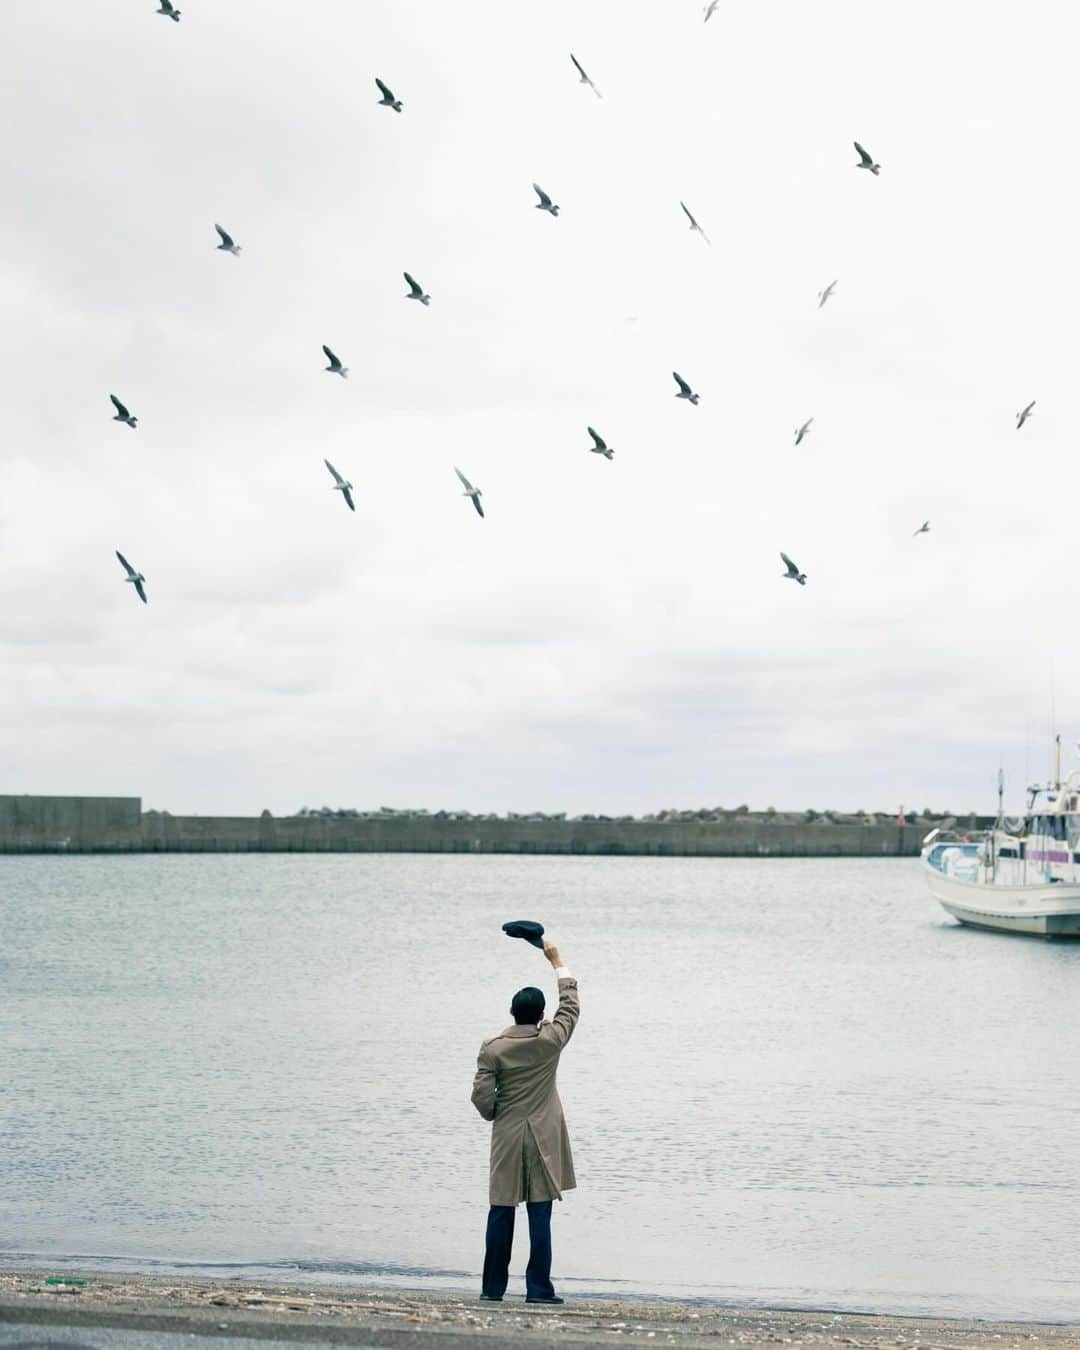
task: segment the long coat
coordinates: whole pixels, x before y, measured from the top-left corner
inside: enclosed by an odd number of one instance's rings
[[[560,1054],[569,1040],[578,1019],[580,1006],[575,978],[559,979],[559,1005],[552,1021],[534,1025],[511,1025],[497,1036],[483,1042],[478,1059],[471,1100],[482,1117],[493,1122],[490,1159],[489,1204],[515,1205],[521,1202],[562,1199],[562,1192],[576,1186],[570,1142],[555,1080]]]

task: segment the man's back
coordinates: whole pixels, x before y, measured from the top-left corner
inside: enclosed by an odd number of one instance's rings
[[[513,1024],[481,1045],[472,1095],[473,1104],[484,1119],[492,1121],[490,1200],[491,1205],[514,1205],[523,1201],[551,1200],[576,1185],[569,1139],[556,1083],[557,1064],[579,1018],[580,1004],[576,980],[568,974],[558,980],[560,1004],[552,1020],[539,1026]]]
[[[543,1106],[554,1092],[557,1096],[556,1077],[561,1050],[543,1032],[550,1029],[550,1023],[540,1030],[529,1028],[535,1034],[528,1036],[509,1034],[519,1028],[511,1028],[485,1043],[495,1067],[497,1087],[497,1108],[500,1119],[514,1112],[527,1115]]]

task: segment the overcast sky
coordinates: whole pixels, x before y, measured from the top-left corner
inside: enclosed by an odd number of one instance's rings
[[[1075,8],[1062,4],[722,2],[707,26],[696,2],[450,0],[183,0],[180,24],[155,15],[155,0],[5,1],[0,18],[3,192],[0,328],[5,414],[0,481],[0,792],[142,795],[146,808],[245,814],[310,805],[640,812],[676,805],[991,809],[998,762],[1018,803],[1023,780],[1046,771],[1052,700],[1067,742],[1080,731],[1072,573],[1078,476]],[[123,582],[117,547],[147,575],[148,607]],[[355,516],[332,490],[324,454],[356,485]],[[459,492],[454,463],[484,490],[484,521]],[[432,293],[430,309],[404,301],[406,268]],[[376,74],[405,102],[401,116],[377,105]],[[617,451],[611,463],[587,452],[590,422]],[[809,574],[805,589],[782,580],[781,548]],[[135,432],[112,421],[111,391],[141,419]],[[351,368],[347,382],[324,374],[323,342]],[[856,170],[855,138],[883,165],[879,178]],[[698,408],[675,399],[674,368],[702,394]],[[217,220],[243,245],[239,258],[215,251]],[[557,220],[535,209],[534,179],[562,206]],[[577,84],[573,50],[605,96]],[[682,197],[714,245],[687,230]],[[1033,398],[1036,416],[1018,433],[1014,414]],[[812,434],[796,449],[793,428],[812,415]]]

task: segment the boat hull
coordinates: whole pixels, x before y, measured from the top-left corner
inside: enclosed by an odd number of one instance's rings
[[[982,884],[947,876],[925,863],[930,891],[946,911],[960,922],[979,928],[1049,937],[1080,937],[1080,886],[1059,884],[1021,887]]]

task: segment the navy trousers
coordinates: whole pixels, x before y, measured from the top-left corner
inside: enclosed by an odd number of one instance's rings
[[[502,1297],[507,1287],[515,1218],[515,1206],[503,1205],[490,1207],[486,1231],[486,1250],[482,1281],[482,1293],[492,1297]],[[552,1201],[527,1203],[530,1240],[530,1257],[526,1270],[526,1295],[532,1298],[550,1298],[555,1295],[550,1275],[552,1257],[551,1238]]]

